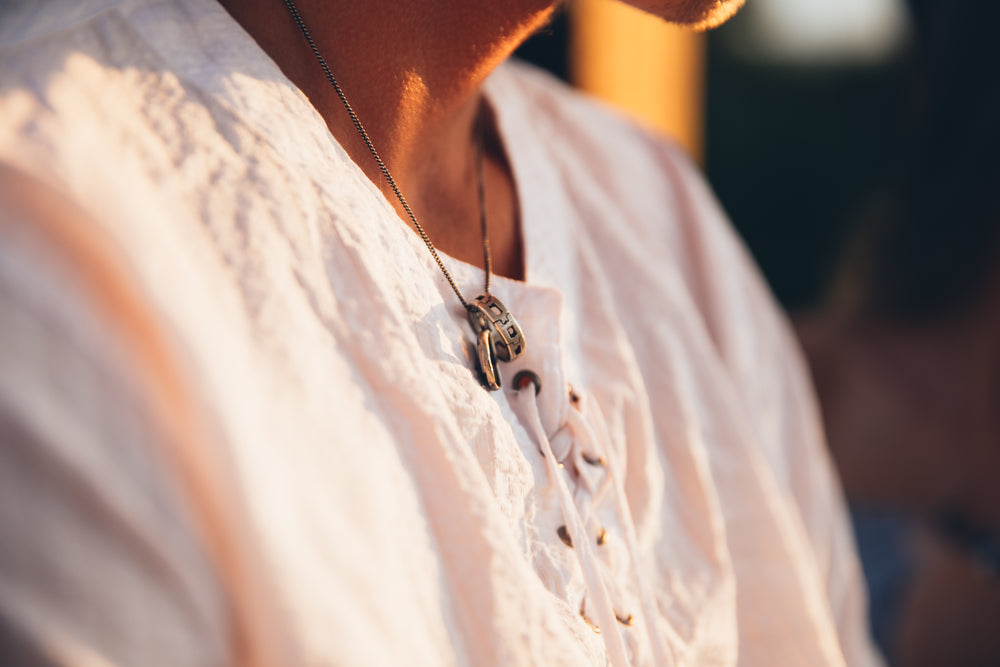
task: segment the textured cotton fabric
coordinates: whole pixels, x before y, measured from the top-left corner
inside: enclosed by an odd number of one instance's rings
[[[528,342],[525,356],[501,367],[504,389],[490,394],[475,379],[472,337],[465,314],[422,243],[336,142],[307,99],[219,6],[206,0],[89,1],[0,4],[0,382],[0,647],[10,655],[76,665],[604,665],[607,659],[635,664],[805,666],[879,664],[866,636],[863,593],[841,497],[824,448],[813,396],[789,330],[696,169],[679,150],[523,65],[502,65],[485,86],[516,181],[525,250],[525,282],[493,277],[493,291],[518,317]],[[478,295],[484,277],[478,268],[444,257],[464,295]],[[538,374],[541,392],[511,383],[520,369]]]

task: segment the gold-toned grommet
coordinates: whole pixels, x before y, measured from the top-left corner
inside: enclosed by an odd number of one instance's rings
[[[528,370],[521,370],[514,376],[513,383],[514,387],[519,391],[527,388],[529,383],[533,383],[535,387],[535,394],[538,395],[541,389],[541,381],[538,375],[532,371]]]
[[[603,546],[607,539],[608,535],[607,531],[602,527],[596,539],[596,544],[599,546]]]
[[[579,613],[580,616],[584,621],[592,630],[596,635],[601,633],[600,627],[588,618],[585,612],[586,597],[581,602]]]
[[[618,622],[624,626],[629,627],[634,624],[634,618],[632,614],[629,614],[625,617],[623,617],[616,612],[615,611],[615,616]]]
[[[571,404],[578,409],[579,409],[580,402],[581,398],[580,397],[571,386],[568,386],[568,393]]]
[[[572,548],[573,546],[572,540],[569,534],[565,525],[560,525],[557,530],[557,534],[563,543],[567,546]]]
[[[582,457],[586,463],[590,464],[590,465],[602,467],[606,466],[606,462],[604,458],[599,456],[593,456],[585,454],[582,454]]]

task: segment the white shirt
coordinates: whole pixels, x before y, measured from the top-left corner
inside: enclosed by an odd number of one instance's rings
[[[461,307],[423,245],[329,133],[308,100],[219,6],[206,0],[91,0],[77,3],[6,3],[0,10],[0,158],[8,164],[0,217],[0,608],[26,646],[69,664],[552,665],[561,664],[878,665],[868,641],[857,561],[803,365],[786,324],[692,163],[676,148],[523,65],[503,65],[485,85],[518,188],[527,280],[493,279],[493,292],[517,315],[528,341],[525,356],[501,368],[505,389],[489,394],[475,380],[471,330]],[[482,271],[448,257],[443,258],[467,299],[481,292]],[[517,391],[510,379],[525,368],[540,376],[541,392]]]

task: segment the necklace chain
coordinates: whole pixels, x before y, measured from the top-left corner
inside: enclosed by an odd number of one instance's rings
[[[367,132],[318,48],[296,6],[292,0],[282,0],[317,60],[320,67],[346,109],[352,123],[373,157],[379,169],[452,289],[465,309],[471,313],[474,309],[463,296],[428,235],[418,221],[388,168],[376,149]],[[490,295],[490,281],[492,270],[492,262],[488,231],[485,201],[485,189],[483,173],[483,144],[484,124],[481,117],[477,121],[476,163],[477,182],[485,273],[485,294]]]

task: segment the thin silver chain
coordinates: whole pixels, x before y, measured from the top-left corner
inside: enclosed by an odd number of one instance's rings
[[[484,177],[484,148],[485,122],[483,114],[480,114],[477,120],[477,131],[476,154],[477,185],[480,214],[482,242],[483,248],[485,277],[484,294],[490,295],[490,282],[492,271],[492,262],[491,249],[488,232]]]
[[[408,203],[375,147],[363,125],[319,50],[297,8],[292,0],[282,0],[316,58],[323,72],[344,105],[353,124],[376,162],[378,167],[441,271],[461,303],[466,310],[471,310],[471,306],[461,293],[426,232],[417,220]],[[485,294],[490,294],[490,281],[492,270],[492,261],[488,234],[483,171],[483,123],[480,118],[477,122],[478,137],[476,161],[481,228],[482,232],[485,272]]]

